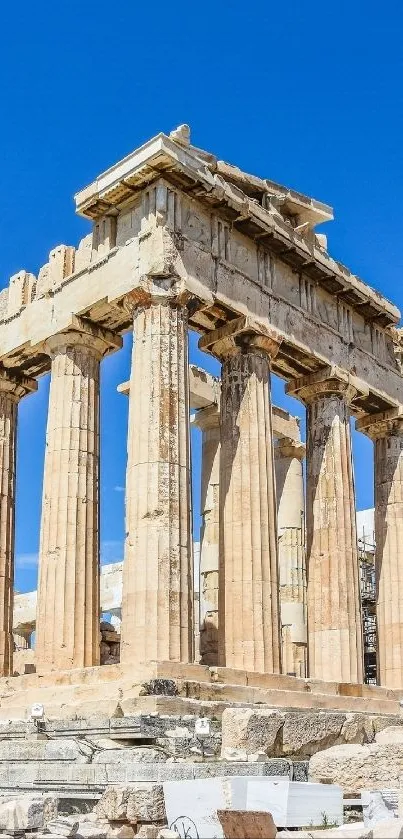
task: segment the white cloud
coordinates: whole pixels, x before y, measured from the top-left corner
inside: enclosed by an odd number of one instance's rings
[[[114,491],[117,492],[125,492],[125,488],[126,487],[117,485],[117,486],[114,487]]]

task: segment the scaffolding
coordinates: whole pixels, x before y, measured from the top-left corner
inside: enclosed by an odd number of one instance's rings
[[[376,627],[376,592],[375,569],[375,544],[374,533],[370,538],[364,531],[358,539],[358,550],[360,574],[360,585],[363,631],[364,659],[364,681],[368,684],[377,684],[377,669],[376,652],[377,648]]]

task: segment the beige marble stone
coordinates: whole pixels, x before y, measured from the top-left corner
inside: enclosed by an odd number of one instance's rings
[[[29,379],[17,379],[1,369],[0,374],[0,676],[10,676],[13,671],[13,652],[14,644],[12,632],[13,624],[14,547],[15,519],[15,482],[17,413],[19,400],[28,393],[36,389],[36,382]]]
[[[307,676],[306,582],[305,531],[305,509],[303,471],[302,461],[305,456],[305,446],[299,441],[285,438],[277,442],[274,448],[276,481],[279,546],[279,574],[282,645],[282,673],[303,677]]]
[[[91,666],[99,663],[100,632],[99,625],[99,362],[105,353],[121,346],[121,338],[108,331],[99,329],[81,318],[75,318],[69,331],[54,336],[46,345],[52,361],[44,474],[36,632],[36,665],[39,672]]]
[[[353,379],[337,370],[326,368],[323,372],[297,380],[287,386],[287,391],[304,401],[307,406],[307,553],[308,587],[307,591],[308,617],[309,673],[312,678],[336,681],[362,682],[363,674],[362,630],[358,570],[358,559],[354,483],[351,446],[350,417],[350,403],[357,394],[358,385]]]
[[[219,567],[219,497],[220,475],[220,414],[218,405],[214,404],[197,411],[192,420],[194,426],[198,427],[202,433],[201,476],[201,513],[202,521],[200,539],[200,662],[212,666],[218,664],[218,589]]]
[[[369,414],[403,405],[403,336],[398,309],[329,254],[325,238],[315,227],[332,218],[332,209],[320,202],[232,166],[191,144],[189,132],[180,129],[169,136],[160,133],[102,174],[76,196],[77,212],[93,222],[93,230],[77,248],[60,244],[51,253],[37,276],[19,270],[0,293],[1,365],[15,376],[39,376],[49,371],[51,362],[47,349],[56,335],[71,330],[72,313],[85,313],[92,323],[121,334],[131,327],[131,317],[124,302],[128,295],[142,294],[145,278],[155,277],[166,291],[173,276],[181,291],[181,302],[187,301],[187,324],[201,334],[215,332],[217,344],[240,317],[247,320],[255,336],[276,331],[278,351],[271,359],[271,370],[290,382],[302,376],[320,376],[323,365],[338,365],[343,382],[358,376],[356,412]],[[311,654],[312,671],[358,681],[360,676],[356,607],[357,598],[352,517],[353,498],[347,410],[339,393],[326,392],[312,401],[309,413],[317,427],[312,444],[316,459],[317,477],[310,481],[309,550],[318,545],[317,570],[320,581],[312,632],[318,637],[317,659]],[[232,359],[234,379],[226,371],[227,394],[241,420],[238,445],[228,437],[224,471],[232,458],[239,472],[230,481],[226,510],[232,497],[240,511],[262,509],[251,514],[251,534],[242,523],[245,543],[235,551],[236,580],[232,578],[227,600],[240,583],[246,606],[241,609],[247,647],[252,659],[258,646],[262,650],[251,671],[271,665],[270,640],[260,632],[273,622],[278,595],[274,595],[272,489],[272,467],[238,452],[256,451],[257,429],[271,424],[266,416],[253,417],[266,401],[259,376],[264,364],[258,352],[243,351],[235,341],[238,355]],[[80,450],[80,478],[95,486],[95,468],[76,442],[61,445],[50,435],[45,479],[46,513],[42,535],[50,576],[64,563],[59,550],[72,556],[72,542],[77,543],[77,566],[95,552],[89,547],[95,528],[78,523],[78,508],[69,507],[69,543],[64,499],[56,475],[70,475],[70,465]],[[167,587],[175,604],[188,587],[183,556],[190,552],[183,522],[190,496],[182,481],[167,515],[168,529],[161,523],[160,508],[151,502],[152,520],[132,514],[157,543],[157,562],[182,576],[180,583]],[[72,595],[72,579],[67,575],[66,589],[55,594],[49,577],[50,612],[56,602],[62,621],[49,617],[49,625],[59,636]],[[182,352],[162,340],[161,370],[169,369],[170,390],[184,392],[182,372],[178,378],[174,359]],[[163,485],[164,456],[151,462],[148,456],[143,471],[157,476],[157,497]],[[247,603],[269,604],[255,630],[247,625]],[[152,611],[162,614],[167,596],[158,572]],[[179,572],[173,559],[166,560],[166,538],[180,545]],[[393,554],[391,517],[388,504],[385,553]],[[396,611],[388,630],[393,649],[401,614]],[[198,399],[208,400],[209,382],[201,377]],[[187,628],[191,606],[179,607]],[[244,494],[242,480],[248,464],[251,475]],[[136,598],[129,583],[130,614]],[[186,434],[171,432],[183,447]],[[229,359],[229,340],[219,355]],[[161,382],[165,375],[151,379],[146,369],[145,381]],[[255,525],[259,517],[270,522],[261,529]],[[87,511],[96,509],[88,496],[84,505]],[[262,571],[249,568],[262,557]],[[72,532],[88,533],[83,544]],[[155,427],[149,410],[144,412],[151,429]],[[239,573],[239,557],[250,557]],[[174,641],[169,655],[175,659],[178,644]],[[226,519],[227,555],[231,528]],[[238,376],[245,394],[233,384]],[[346,471],[329,468],[332,460]],[[149,593],[152,587],[149,579],[142,591]],[[261,595],[265,585],[270,593],[267,600]],[[172,328],[172,343],[181,329]],[[184,461],[182,454],[178,459],[180,475]],[[399,670],[398,654],[391,669]],[[93,590],[95,577],[85,583]],[[69,415],[68,398],[62,410]],[[318,414],[328,415],[324,426]],[[248,610],[256,618],[259,608]],[[323,440],[323,428],[331,429]],[[41,608],[46,610],[42,591]]]
[[[190,463],[187,310],[166,280],[164,286],[153,288],[151,293],[131,302],[134,309],[134,339],[130,389],[126,499],[126,538],[123,580],[121,661],[125,664],[155,660],[191,661],[193,657],[190,498]]]
[[[403,571],[401,557],[403,542],[403,418],[397,410],[360,419],[357,426],[374,440],[375,448],[375,522],[377,609],[377,655],[378,683],[386,687],[403,689]]]
[[[279,349],[274,335],[256,333],[245,318],[241,318],[226,327],[204,336],[199,343],[201,349],[207,349],[222,359],[221,424],[219,615],[218,647],[219,663],[228,667],[273,673],[280,673],[280,648],[276,501],[272,438],[270,383],[270,359]]]

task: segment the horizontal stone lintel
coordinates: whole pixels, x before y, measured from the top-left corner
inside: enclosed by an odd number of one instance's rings
[[[358,413],[375,413],[403,404],[403,380],[398,360],[377,358],[377,350],[370,352],[349,341],[337,330],[313,317],[311,313],[279,297],[270,289],[261,287],[252,279],[208,251],[187,243],[185,251],[180,250],[185,239],[179,230],[177,239],[165,222],[162,226],[150,223],[139,235],[129,238],[124,245],[113,247],[82,269],[68,276],[48,295],[34,299],[0,325],[0,363],[18,375],[37,376],[49,370],[50,362],[45,349],[46,341],[53,335],[70,328],[73,311],[101,328],[116,333],[126,331],[131,325],[131,317],[122,301],[142,284],[144,276],[162,276],[168,272],[179,272],[179,284],[190,302],[189,321],[191,327],[203,333],[212,333],[226,328],[233,329],[234,321],[243,317],[255,323],[257,331],[265,340],[278,339],[280,348],[271,368],[288,380],[335,362],[346,372],[355,369],[356,375],[368,388],[368,394],[361,393],[355,404]],[[378,325],[380,339],[398,348],[400,337]],[[250,246],[249,263],[256,261],[256,244],[244,234],[245,248]],[[212,265],[220,267],[218,287],[213,292]],[[196,257],[201,260],[196,277]],[[281,261],[286,258],[280,254],[275,258]],[[338,307],[337,294],[333,306]]]

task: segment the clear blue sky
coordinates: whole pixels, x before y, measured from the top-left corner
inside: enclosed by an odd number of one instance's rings
[[[276,3],[265,0],[254,2],[155,3],[72,0],[68,3],[22,2],[4,4],[0,37],[1,132],[0,137],[0,287],[7,285],[9,276],[23,268],[36,273],[52,248],[59,243],[74,244],[87,232],[87,223],[74,216],[73,193],[152,135],[188,121],[194,143],[251,172],[282,182],[335,206],[335,221],[326,226],[331,253],[402,307],[403,162],[402,55],[403,11],[399,3],[296,2]],[[103,433],[102,438],[102,560],[122,558],[123,500],[127,399],[115,393],[116,385],[129,376],[130,342],[127,338],[124,350],[104,362],[102,376]],[[20,591],[35,587],[48,379],[42,379],[38,394],[25,400],[20,409],[17,523],[17,586]],[[357,435],[354,441],[358,508],[372,505],[372,444]],[[301,414],[301,405],[284,399],[282,382],[273,384],[275,400]]]

